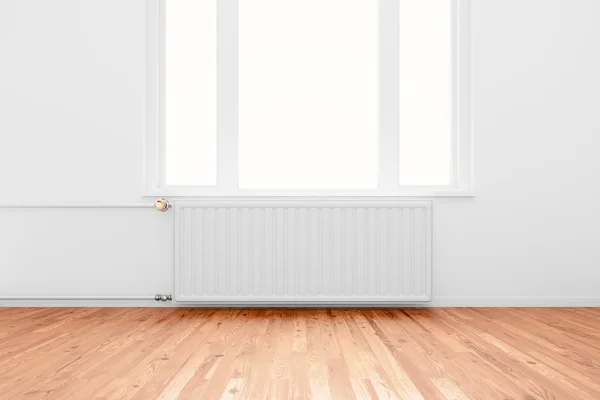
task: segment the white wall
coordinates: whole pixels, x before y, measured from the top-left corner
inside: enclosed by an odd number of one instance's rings
[[[600,194],[600,63],[600,2],[593,0],[472,0],[472,31],[474,74],[474,113],[477,198],[447,198],[435,199],[435,294],[437,304],[600,304],[600,217],[594,206]],[[0,3],[0,204],[56,204],[80,202],[122,204],[145,202],[139,195],[141,190],[145,44],[145,4],[143,0],[61,1],[23,0]],[[0,297],[71,295],[143,296],[171,292],[171,216],[148,209],[42,209],[26,210],[0,209]]]
[[[62,1],[20,0],[0,2],[0,204],[61,204],[70,203],[129,204],[141,202],[142,136],[144,125],[145,57],[145,2],[141,0]],[[156,293],[170,293],[171,235],[172,216],[149,209],[0,209],[0,296],[152,296]]]
[[[436,296],[441,303],[455,303],[466,297],[516,297],[519,304],[534,303],[532,298],[577,297],[596,298],[587,302],[600,305],[600,214],[596,212],[600,190],[600,83],[600,2],[596,0],[472,0],[472,33],[474,76],[474,117],[477,197],[472,199],[442,199],[436,202],[435,244],[436,248]]]

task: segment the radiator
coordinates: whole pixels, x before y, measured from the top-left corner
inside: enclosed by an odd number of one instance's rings
[[[246,200],[226,201],[203,200],[185,201],[181,200],[174,203],[174,301],[213,304],[225,303],[255,304],[335,304],[416,303],[431,301],[432,273],[432,201],[322,201]]]

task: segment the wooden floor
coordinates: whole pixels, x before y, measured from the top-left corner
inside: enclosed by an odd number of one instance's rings
[[[261,399],[265,398],[362,399],[600,399],[600,309],[275,309],[77,308],[0,308],[0,399],[131,399]]]

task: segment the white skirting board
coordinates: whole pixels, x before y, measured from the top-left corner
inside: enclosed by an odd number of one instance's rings
[[[426,303],[431,300],[432,264],[432,202],[428,200],[315,201],[251,200],[222,201],[206,200],[177,200],[174,205],[174,300],[183,303],[213,303],[310,304],[383,304]]]
[[[600,297],[438,297],[432,302],[432,306],[437,307],[600,307]]]
[[[46,298],[39,298],[22,296],[18,298],[0,298],[0,307],[197,307],[201,308],[232,307],[246,308],[257,307],[269,307],[273,306],[295,308],[324,306],[322,307],[391,307],[395,308],[420,307],[438,307],[442,308],[449,307],[600,307],[600,297],[579,298],[571,297],[567,298],[553,297],[524,298],[502,297],[477,298],[473,297],[453,297],[435,298],[431,303],[374,303],[369,301],[362,303],[354,301],[348,304],[344,303],[334,303],[327,301],[322,303],[314,302],[300,302],[296,301],[277,303],[270,301],[264,302],[243,300],[222,302],[206,301],[198,303],[187,303],[157,302],[152,299],[119,299],[111,297],[90,299],[72,297],[64,298],[60,297]]]

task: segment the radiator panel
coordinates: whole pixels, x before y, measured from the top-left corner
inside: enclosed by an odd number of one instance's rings
[[[298,303],[367,303],[426,302],[431,300],[432,205],[430,201],[358,202],[321,201],[317,203],[276,201],[176,201],[175,206],[175,255],[174,292],[176,301],[204,303],[241,303],[252,302],[269,304]]]

